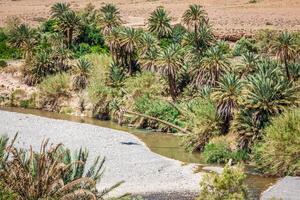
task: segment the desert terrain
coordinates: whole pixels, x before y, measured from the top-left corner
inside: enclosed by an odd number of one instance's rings
[[[69,2],[73,8],[78,9],[85,7],[88,3],[92,3],[97,8],[106,3],[114,3],[119,7],[125,23],[130,26],[144,26],[150,13],[158,6],[164,6],[172,17],[174,23],[179,22],[183,12],[187,9],[190,4],[199,4],[203,5],[207,12],[212,24],[217,32],[221,34],[226,34],[239,32],[252,33],[260,29],[277,29],[300,30],[300,0],[257,0],[254,3],[249,0],[166,0],[96,0],[92,1],[76,0],[69,1],[63,0],[0,0],[0,26],[4,26],[7,18],[13,16],[17,16],[26,22],[34,25],[46,18],[49,13],[51,5],[56,2]]]

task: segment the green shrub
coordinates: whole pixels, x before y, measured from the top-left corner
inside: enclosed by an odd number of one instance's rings
[[[258,49],[254,41],[255,40],[247,39],[243,37],[244,38],[242,38],[236,43],[232,53],[235,56],[239,56],[246,53],[247,52],[252,52],[257,53]]]
[[[70,77],[68,74],[64,73],[60,74],[58,74],[51,76],[49,76],[40,83],[39,88],[40,92],[48,97],[56,97],[66,95],[68,94],[70,87]]]
[[[0,182],[0,200],[16,200],[18,199],[17,195],[10,190],[8,189]]]
[[[234,150],[236,151],[231,150],[230,145],[225,141],[214,141],[216,142],[211,142],[206,145],[202,154],[204,158],[207,163],[213,163],[224,164],[228,162],[231,160],[235,163],[246,160],[248,159],[248,155],[246,151],[240,150]]]
[[[226,165],[221,175],[215,173],[205,174],[202,179],[200,183],[200,197],[196,200],[244,200],[248,199],[248,193],[246,185],[244,183],[246,176],[244,173],[243,167],[239,165],[235,166],[230,166]]]
[[[271,125],[264,130],[265,134],[263,137],[263,141],[255,147],[254,152],[254,158],[257,164],[258,168],[264,172],[269,174],[283,176],[287,175],[298,176],[300,175],[300,122],[300,109],[288,112],[276,118],[271,121]]]
[[[127,78],[124,84],[126,90],[130,96],[134,98],[139,97],[145,95],[149,95],[153,97],[160,96],[166,91],[166,83],[163,79],[156,75],[150,72],[144,72],[128,78]]]
[[[173,124],[180,125],[182,123],[179,119],[179,115],[180,115],[179,111],[168,103],[161,100],[154,100],[152,99],[148,96],[144,95],[144,96],[137,98],[137,99],[134,104],[134,110],[140,113],[141,113],[167,121]]]
[[[63,74],[58,74],[46,77],[40,84],[39,87],[38,85],[40,95],[40,100],[39,102],[41,107],[47,109],[51,111],[59,111],[59,100],[63,97],[68,97],[70,89],[70,75],[69,75],[65,73],[61,73]]]
[[[205,145],[209,142],[210,138],[216,135],[219,135],[219,124],[217,116],[216,108],[210,100],[206,98],[196,98],[181,104],[181,105],[186,111],[187,118],[186,119],[187,123],[187,127],[192,130],[192,133],[187,135],[183,138],[183,144],[186,150],[193,152],[196,151],[203,151]]]
[[[21,58],[21,52],[17,48],[13,48],[11,47],[7,44],[8,38],[7,36],[1,28],[0,30],[0,59],[16,59]]]
[[[7,62],[3,60],[0,60],[0,69],[6,67],[7,66]]]

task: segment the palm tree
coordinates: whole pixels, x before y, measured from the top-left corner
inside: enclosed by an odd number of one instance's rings
[[[293,85],[292,82],[288,82],[281,71],[279,66],[269,61],[266,61],[261,63],[258,69],[258,72],[250,76],[249,76],[247,84],[242,96],[242,101],[243,109],[238,114],[232,129],[239,134],[239,144],[240,148],[247,149],[251,148],[251,147],[256,140],[261,138],[262,130],[270,121],[270,117],[275,116],[285,111],[290,107],[296,106],[298,103],[298,95],[300,88],[298,85]]]
[[[168,15],[164,7],[158,7],[157,9],[152,12],[148,20],[148,30],[153,33],[157,34],[159,38],[168,37],[172,30],[170,22],[171,22],[171,18]]]
[[[285,67],[287,79],[290,80],[290,75],[288,65],[289,61],[291,61],[294,57],[296,53],[297,44],[296,46],[295,41],[295,40],[293,36],[289,33],[286,31],[280,34],[272,47],[273,50],[279,58],[284,65]]]
[[[79,29],[79,28],[81,25],[81,20],[79,16],[77,16],[76,12],[72,10],[67,10],[67,11],[62,13],[62,15],[58,16],[58,19],[59,27],[64,33],[67,39],[68,48],[69,47],[71,47],[73,40],[74,32]]]
[[[35,29],[31,29],[28,25],[24,24],[20,24],[10,31],[9,36],[9,44],[14,47],[22,49],[24,53],[24,56],[26,63],[29,63],[33,55],[33,50],[37,42],[37,33]]]
[[[148,52],[158,48],[158,42],[155,36],[152,34],[148,32],[143,32],[141,35],[141,39],[139,47],[139,55],[144,55]]]
[[[113,28],[118,27],[122,24],[122,20],[121,19],[119,10],[115,5],[111,4],[107,4],[102,7],[101,6],[99,17],[99,22],[102,29],[102,33],[105,35],[109,35],[111,32]]]
[[[254,73],[257,69],[258,64],[259,60],[259,56],[253,52],[247,51],[246,53],[242,54],[242,64],[243,65],[239,66],[239,71],[242,77],[247,76],[249,74],[250,74]]]
[[[219,80],[220,76],[226,72],[229,68],[229,61],[227,57],[221,50],[216,47],[211,47],[206,53],[204,58],[200,60],[200,62],[196,64],[195,65],[194,69],[192,71],[193,81],[195,86],[199,87],[203,85],[210,85],[215,86]]]
[[[185,45],[191,45],[196,53],[200,53],[201,56],[215,41],[215,38],[213,34],[211,26],[205,24],[201,26],[198,29],[197,33],[193,32],[189,32],[185,35],[184,42]]]
[[[120,37],[121,27],[117,28],[113,28],[110,33],[110,34],[105,36],[105,41],[109,47],[110,48],[110,52],[112,56],[113,61],[117,64],[121,64],[120,63],[119,55],[121,50],[120,41]]]
[[[180,45],[176,44],[171,44],[171,45],[161,51],[158,56],[158,60],[157,62],[159,69],[158,69],[161,73],[167,77],[169,86],[169,91],[173,101],[176,101],[177,93],[176,79],[177,73],[180,69],[182,66],[183,60],[182,53],[182,49]]]
[[[120,33],[120,45],[123,50],[124,50],[126,58],[126,62],[128,66],[128,72],[130,76],[132,74],[137,63],[136,58],[136,56],[137,50],[141,42],[141,37],[142,31],[141,29],[127,28],[123,28],[121,32]]]
[[[85,89],[88,83],[88,78],[90,74],[91,66],[92,66],[90,62],[88,60],[84,59],[80,59],[77,62],[76,66],[75,64],[75,75],[73,79],[73,88],[77,90],[84,89]]]
[[[240,100],[242,89],[242,83],[238,77],[234,74],[230,73],[231,74],[226,74],[220,81],[218,86],[215,90],[211,95],[212,100],[216,102],[218,114],[220,116],[224,123],[223,129],[223,133],[227,133],[230,125],[230,121],[232,120],[234,113],[238,108],[238,107]]]
[[[49,140],[45,140],[42,144],[39,152],[34,152],[31,147],[30,150],[22,149],[18,149],[13,146],[16,136],[10,146],[7,143],[8,139],[4,137],[0,137],[0,153],[1,157],[0,170],[0,178],[6,188],[19,195],[17,199],[23,200],[34,199],[67,199],[71,200],[82,199],[103,199],[103,196],[108,194],[112,190],[119,186],[123,182],[120,182],[107,189],[100,191],[96,188],[96,184],[100,181],[103,174],[103,168],[105,160],[98,156],[94,161],[89,168],[85,169],[87,167],[88,155],[88,150],[81,149],[73,154],[72,154],[70,150],[63,147],[62,144],[49,146]]]
[[[157,49],[152,49],[150,50],[149,50],[140,57],[139,62],[142,68],[149,71],[153,72],[157,72],[158,71],[157,60],[159,54],[159,50]]]
[[[197,37],[197,33],[199,28],[203,23],[206,24],[207,24],[207,14],[201,5],[200,5],[192,4],[194,5],[190,5],[188,10],[185,11],[182,18],[183,18],[183,23],[190,28],[193,27],[195,33],[196,39]]]
[[[51,8],[51,17],[54,18],[58,18],[65,13],[65,12],[70,11],[70,4],[68,3],[64,3],[58,2],[54,4],[53,4]]]

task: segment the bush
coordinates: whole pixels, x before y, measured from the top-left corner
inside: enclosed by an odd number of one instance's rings
[[[192,131],[192,133],[185,136],[183,140],[183,144],[186,150],[193,152],[198,151],[203,151],[205,145],[209,142],[210,138],[216,135],[219,135],[219,128],[218,124],[219,124],[217,116],[216,108],[210,100],[206,98],[194,98],[196,99],[190,100],[183,105],[184,109],[188,112],[186,113],[187,117],[187,125]]]
[[[0,60],[0,69],[6,67],[7,67],[7,62],[3,60]]]
[[[205,146],[204,150],[202,155],[207,163],[213,163],[224,164],[228,162],[231,160],[235,163],[246,160],[248,159],[248,155],[246,151],[240,150],[231,150],[230,146],[228,142],[223,140],[224,141],[219,140],[221,141],[212,141]]]
[[[235,56],[241,56],[241,55],[246,53],[247,52],[252,52],[257,53],[258,49],[254,41],[255,40],[247,39],[243,37],[244,38],[242,38],[238,41],[237,42],[235,45],[234,49],[232,53]]]
[[[161,100],[154,100],[152,99],[148,96],[144,95],[144,96],[137,98],[137,99],[134,104],[134,110],[140,113],[141,113],[164,120],[176,125],[182,125],[182,121],[180,121],[179,116],[180,115],[179,111],[168,103]]]
[[[17,195],[8,189],[3,185],[4,184],[0,182],[0,200],[16,200],[18,199]]]
[[[200,183],[200,197],[196,200],[244,200],[248,198],[248,193],[247,188],[244,183],[246,176],[244,173],[243,167],[239,165],[232,167],[226,165],[221,175],[214,173],[204,175]]]
[[[17,48],[13,48],[7,45],[8,38],[7,36],[1,28],[0,29],[0,59],[17,59],[21,58],[21,52]]]
[[[149,95],[153,97],[160,96],[166,91],[166,85],[165,81],[158,76],[150,72],[145,72],[138,74],[135,76],[127,78],[124,84],[125,84],[125,88],[129,95],[135,99],[136,97],[140,97],[144,95]]]
[[[33,151],[31,147],[29,150],[15,148],[13,145],[8,148],[8,138],[0,136],[0,179],[3,184],[5,194],[12,198],[10,191],[11,191],[19,195],[18,199],[22,200],[35,199],[68,199],[73,200],[78,199],[103,199],[103,196],[108,194],[112,190],[120,185],[123,182],[120,182],[107,189],[100,191],[96,188],[96,184],[101,180],[103,172],[103,166],[105,161],[98,156],[92,163],[89,168],[87,168],[88,156],[88,151],[82,148],[73,153],[68,149],[62,146],[62,144],[54,145],[49,146],[49,140],[45,140],[41,145],[40,151],[38,152]],[[0,192],[3,192],[3,188],[0,184]]]
[[[65,73],[61,73],[63,74],[58,74],[46,77],[40,84],[39,86],[40,96],[40,102],[42,107],[46,107],[50,110],[55,110],[59,109],[58,100],[59,102],[60,97],[66,97],[69,95],[70,85],[70,76]]]
[[[256,162],[259,169],[268,174],[275,175],[283,176],[287,175],[298,176],[300,175],[300,124],[300,109],[288,112],[276,118],[271,121],[271,125],[264,130],[265,134],[263,137],[263,141],[255,147],[254,152],[254,158]]]

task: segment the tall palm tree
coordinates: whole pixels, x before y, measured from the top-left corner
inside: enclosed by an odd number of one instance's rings
[[[64,33],[67,39],[67,42],[69,48],[72,45],[74,33],[77,29],[78,30],[81,25],[81,20],[79,16],[77,16],[76,12],[72,10],[67,10],[67,11],[62,13],[62,15],[58,16],[58,21],[59,27]]]
[[[90,62],[88,60],[84,59],[80,59],[77,62],[76,66],[75,64],[75,75],[73,81],[73,88],[78,90],[83,89],[85,89],[88,83],[88,78],[90,74],[91,66],[92,66]]]
[[[190,28],[192,27],[194,30],[196,37],[199,28],[203,23],[207,24],[207,14],[201,5],[198,5],[194,4],[189,6],[189,9],[186,10],[183,15],[182,20],[183,18],[183,23]]]
[[[290,75],[288,65],[289,61],[291,61],[294,57],[296,53],[297,44],[296,46],[295,41],[295,40],[293,36],[289,33],[286,31],[280,34],[272,47],[273,50],[279,58],[284,65],[285,67],[287,79],[290,80]]]
[[[119,10],[115,5],[111,4],[107,4],[102,7],[101,6],[99,17],[99,22],[102,29],[102,33],[105,35],[106,35],[110,34],[113,28],[118,27],[122,24],[122,22]]]
[[[161,51],[158,56],[158,63],[159,69],[158,69],[161,73],[167,77],[169,86],[169,91],[173,101],[176,101],[177,94],[176,77],[178,72],[182,66],[183,60],[182,53],[182,49],[180,45],[176,44],[171,44],[171,45]]]
[[[120,37],[121,27],[117,27],[119,28],[113,28],[110,33],[110,34],[105,36],[105,41],[108,46],[109,46],[113,61],[118,64],[120,63],[119,54],[121,53],[119,53],[121,49],[120,42]]]
[[[200,53],[202,55],[215,41],[215,37],[214,37],[212,29],[210,25],[203,24],[203,25],[199,27],[197,33],[193,32],[189,32],[185,35],[184,42],[185,45],[191,45],[196,53]]]
[[[14,47],[22,49],[24,53],[24,57],[26,62],[29,63],[33,55],[33,50],[37,41],[37,34],[36,30],[31,28],[26,24],[20,24],[10,31],[9,36],[9,44]]]
[[[251,148],[251,147],[256,140],[261,138],[262,130],[270,121],[270,117],[275,116],[283,112],[289,108],[297,105],[299,100],[298,96],[300,89],[299,85],[293,85],[292,82],[288,82],[281,71],[279,66],[275,67],[273,63],[267,61],[261,63],[258,69],[258,72],[250,76],[249,77],[242,96],[242,101],[243,109],[238,113],[234,123],[233,124],[233,130],[239,134],[239,144],[240,148],[247,149]]]
[[[69,3],[65,3],[57,2],[58,3],[53,4],[51,8],[51,17],[54,18],[58,18],[66,12],[70,10],[70,5]]]
[[[155,36],[152,34],[148,32],[143,32],[141,35],[141,39],[139,47],[139,55],[144,55],[148,52],[154,49],[157,49],[158,47],[158,42]]]
[[[195,85],[195,86],[199,87],[203,85],[210,85],[215,86],[219,80],[220,76],[226,72],[230,67],[229,66],[229,61],[226,55],[219,48],[215,47],[211,47],[206,53],[204,58],[200,60],[200,62],[195,64],[194,68],[192,71],[193,81]]]
[[[218,86],[215,90],[211,95],[212,100],[216,102],[218,114],[223,120],[224,124],[223,129],[223,133],[224,133],[228,132],[229,126],[234,114],[234,113],[238,108],[238,107],[240,100],[242,89],[242,83],[238,76],[234,74],[230,73],[231,74],[226,74],[220,81]]]
[[[128,67],[128,72],[130,76],[132,74],[137,63],[136,58],[137,49],[139,46],[141,42],[141,37],[142,31],[141,29],[127,28],[123,28],[121,32],[120,33],[120,44],[121,48],[125,51],[126,56],[126,60]]]
[[[152,12],[148,20],[148,30],[153,33],[157,34],[159,38],[168,37],[172,30],[170,22],[171,22],[171,18],[168,16],[167,11],[163,8],[165,7],[158,7],[157,9]]]

